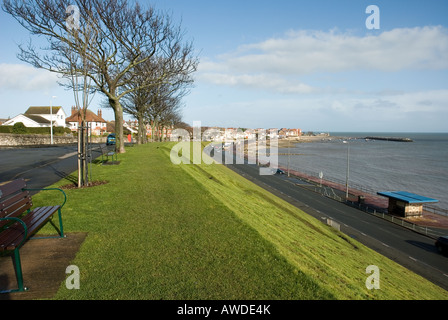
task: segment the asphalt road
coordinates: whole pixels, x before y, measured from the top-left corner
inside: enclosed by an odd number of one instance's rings
[[[448,291],[448,257],[439,254],[434,245],[434,239],[425,236],[364,212],[295,185],[295,181],[284,175],[259,176],[259,166],[246,164],[242,165],[232,164],[227,166],[244,177],[289,202],[324,223],[328,217],[341,225],[341,231],[360,242],[438,285]],[[390,269],[385,272],[394,272]]]
[[[63,179],[62,183],[68,184],[77,181],[77,177],[71,174],[77,170],[77,145],[67,145],[65,146],[59,146],[32,148],[0,148],[0,183],[11,180],[23,178],[27,181],[28,188],[44,188]],[[99,156],[100,152],[94,147],[93,153],[93,157]]]

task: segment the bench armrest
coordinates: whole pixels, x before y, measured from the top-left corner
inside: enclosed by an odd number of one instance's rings
[[[28,229],[26,225],[20,218],[14,217],[7,217],[3,218],[0,218],[0,221],[5,221],[10,220],[15,221],[20,223],[24,229],[24,236],[22,240],[18,246],[19,247],[26,241],[28,234]]]
[[[62,189],[58,188],[25,188],[22,190],[31,191],[54,191],[54,190],[62,192],[63,196],[64,196],[64,200],[62,204],[61,205],[61,209],[64,206],[67,200],[67,198],[66,194]]]

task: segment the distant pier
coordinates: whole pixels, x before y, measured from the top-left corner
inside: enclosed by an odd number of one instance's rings
[[[373,140],[379,140],[390,141],[407,142],[413,142],[413,140],[409,138],[391,137],[367,137],[364,139]]]

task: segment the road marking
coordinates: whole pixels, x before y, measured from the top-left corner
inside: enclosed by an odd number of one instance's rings
[[[390,246],[382,242],[381,243],[383,246],[390,247]]]
[[[78,152],[74,152],[58,157],[59,160],[60,158],[60,160],[68,158],[78,154]]]
[[[418,261],[418,260],[410,256],[409,257],[410,259],[414,261]]]

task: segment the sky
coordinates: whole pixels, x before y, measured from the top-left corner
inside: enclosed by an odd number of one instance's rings
[[[192,40],[200,62],[190,94],[184,98],[183,120],[191,125],[197,120],[204,126],[255,128],[300,128],[304,131],[323,132],[448,132],[448,1],[442,0],[318,0],[314,1],[286,0],[155,0],[143,2],[170,13],[185,31],[185,40]],[[25,112],[29,106],[62,105],[67,114],[74,103],[73,93],[58,86],[56,77],[48,72],[35,69],[17,58],[18,44],[25,44],[30,36],[22,26],[4,12],[0,10],[0,118],[12,117]],[[95,112],[102,106],[102,97],[98,92],[89,108]],[[107,120],[113,120],[113,110],[105,108],[102,115]],[[377,11],[366,10],[370,5],[376,5]]]

